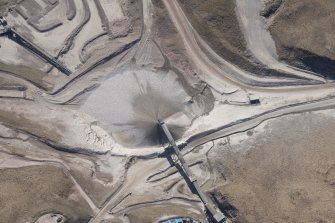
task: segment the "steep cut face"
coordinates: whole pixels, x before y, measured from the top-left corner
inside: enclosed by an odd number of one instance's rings
[[[155,73],[151,71],[143,70],[128,71],[118,74],[107,80],[97,89],[91,94],[81,108],[85,112],[95,117],[101,126],[108,130],[116,141],[121,144],[129,147],[136,146],[149,146],[156,145],[159,141],[158,129],[157,124],[159,120],[165,122],[176,139],[180,138],[192,121],[202,109],[200,104],[189,102],[191,98],[185,91],[177,79],[177,75],[172,72],[166,73]]]

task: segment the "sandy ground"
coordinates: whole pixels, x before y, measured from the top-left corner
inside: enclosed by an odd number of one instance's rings
[[[248,48],[255,57],[264,64],[275,70],[281,70],[296,76],[303,77],[320,81],[326,81],[317,75],[295,69],[285,64],[279,62],[276,50],[275,44],[270,34],[267,30],[264,22],[261,18],[260,13],[262,9],[262,5],[260,0],[253,0],[249,1],[241,0],[237,0],[237,9],[240,20],[244,31],[244,35],[248,44]]]
[[[40,58],[33,54],[29,51],[23,47],[9,39],[5,36],[0,36],[0,53],[3,55],[7,55],[0,58],[0,70],[10,72],[17,76],[21,77],[25,79],[34,83],[40,87],[46,90],[52,88],[52,84],[44,79],[47,75],[42,71],[46,71],[48,68],[47,64]]]
[[[334,84],[303,86],[296,85],[316,82],[286,78],[263,78],[247,72],[222,58],[198,35],[176,1],[121,1],[101,2],[109,20],[114,21],[109,30],[103,26],[94,1],[88,1],[91,16],[69,43],[63,42],[80,23],[84,15],[82,1],[75,1],[77,12],[73,20],[67,20],[63,9],[64,24],[45,33],[39,33],[14,14],[9,15],[9,21],[18,24],[18,30],[28,36],[33,37],[33,41],[47,51],[55,53],[65,46],[69,46],[69,52],[63,51],[63,60],[72,69],[83,63],[71,76],[65,77],[54,69],[42,76],[31,76],[40,81],[40,85],[19,75],[14,75],[7,71],[0,79],[0,86],[18,85],[24,87],[29,97],[21,99],[10,98],[4,94],[0,101],[0,149],[4,154],[0,160],[1,171],[13,187],[8,186],[0,187],[5,197],[12,193],[12,206],[19,200],[17,211],[24,210],[25,218],[43,221],[53,221],[61,215],[69,222],[81,222],[70,219],[77,217],[87,223],[89,214],[91,223],[112,222],[152,222],[173,216],[185,214],[205,222],[204,207],[197,195],[193,194],[175,167],[169,163],[157,137],[157,120],[165,121],[178,141],[189,143],[183,150],[187,162],[204,191],[212,196],[223,211],[251,221],[268,222],[269,216],[282,220],[281,216],[269,209],[266,216],[260,214],[269,203],[266,199],[279,198],[280,205],[271,208],[281,207],[284,213],[289,213],[286,207],[301,209],[300,196],[306,209],[311,213],[321,207],[325,196],[331,194],[331,187],[321,184],[328,190],[318,194],[311,185],[319,185],[321,179],[312,174],[311,157],[318,158],[312,153],[308,154],[297,175],[293,161],[287,166],[297,183],[278,190],[278,194],[273,195],[265,184],[263,203],[256,199],[252,206],[264,208],[251,212],[242,195],[255,180],[269,180],[264,175],[274,176],[282,166],[263,164],[270,173],[265,173],[248,159],[262,157],[262,161],[275,160],[273,154],[284,156],[291,151],[267,153],[261,144],[264,140],[242,141],[254,137],[265,137],[272,140],[274,135],[281,135],[271,145],[269,152],[282,145],[293,147],[311,138],[312,128],[300,127],[305,133],[297,130],[276,132],[275,125],[270,129],[263,125],[256,130],[252,130],[266,120],[273,119],[275,123],[289,123],[301,116],[289,116],[285,119],[277,117],[294,113],[334,107]],[[57,206],[56,211],[51,208],[46,211],[39,206],[30,207],[23,202],[31,201],[33,193],[25,194],[27,181],[29,186],[46,194],[50,193],[58,196],[40,196],[47,199],[49,205]],[[4,42],[4,48],[11,58],[0,58],[5,63],[19,63],[22,59],[13,44]],[[321,132],[322,126],[330,130],[333,117],[323,122],[321,113],[317,113],[321,118],[311,124],[319,127],[314,130]],[[233,151],[242,156],[238,161],[225,157],[227,151],[221,148],[229,145],[239,147]],[[332,167],[319,169],[326,180],[332,181]],[[249,100],[251,93],[260,99],[260,105],[251,106]],[[312,114],[304,114],[298,123],[308,125],[302,120],[316,120]],[[56,17],[55,12],[65,8],[64,2],[46,16]],[[287,194],[293,196],[296,203],[290,206],[286,203]],[[298,160],[298,153],[303,153],[303,149],[298,149],[291,160]],[[325,143],[325,138],[319,139],[315,132],[315,143]],[[4,215],[13,218],[17,212],[7,211]],[[327,154],[330,158],[331,152],[319,150],[320,157]],[[244,176],[246,171],[251,177],[254,169],[257,175],[251,179]],[[47,90],[42,87],[42,83],[50,83],[51,89]],[[285,143],[286,132],[290,132],[292,136]],[[242,177],[252,180],[242,185]],[[245,151],[257,154],[243,157]],[[240,148],[247,145],[255,146],[248,150]],[[233,199],[223,200],[228,193]],[[324,213],[324,220],[333,216]],[[307,194],[301,189],[308,186]],[[312,144],[306,142],[301,148]],[[287,219],[295,219],[288,214]],[[27,61],[27,65],[36,66]],[[26,208],[37,208],[32,211]],[[286,184],[278,183],[278,187]],[[282,87],[289,84],[294,86]]]
[[[165,62],[165,60],[160,50],[153,40],[151,39],[150,38],[148,34],[143,35],[143,40],[139,46],[138,50],[135,56],[136,62],[137,65],[142,66],[146,66],[150,65],[154,67],[163,67]]]
[[[254,76],[261,75],[265,76],[280,77],[288,73],[298,76],[324,81],[322,78],[318,78],[314,76],[290,69],[286,66],[278,62],[276,52],[275,45],[270,35],[266,30],[265,26],[259,15],[261,4],[256,1],[251,4],[249,2],[245,2],[249,8],[243,9],[244,4],[241,0],[236,2],[236,14],[235,11],[235,1],[201,2],[184,1],[179,1],[188,19],[197,32],[206,43],[221,57],[240,68],[255,74]],[[236,75],[243,75],[243,72],[238,72],[230,67]],[[240,30],[240,26],[246,30]],[[229,66],[224,69],[228,71]],[[242,31],[245,34],[243,39]],[[253,55],[256,59],[252,58]],[[259,62],[263,64],[262,66]]]
[[[28,50],[11,40],[4,36],[0,38],[0,46],[1,44],[0,52],[7,57],[3,57],[2,56],[1,61],[8,64],[29,66],[33,65],[38,67],[43,68],[44,62],[40,58],[36,56],[31,54]]]
[[[62,3],[57,6],[57,9],[51,11],[48,17],[56,17],[62,18],[63,24],[62,26],[56,28],[44,33],[39,32],[27,24],[27,21],[23,19],[20,15],[11,13],[6,17],[8,21],[11,25],[16,27],[16,28],[19,33],[26,34],[28,38],[43,49],[50,53],[52,55],[57,55],[58,51],[62,48],[62,45],[66,39],[70,34],[80,23],[83,19],[85,15],[84,7],[82,1],[78,0],[75,0],[76,10],[76,15],[73,20],[67,20],[66,18],[65,1],[61,1]],[[51,41],[54,44],[50,44]]]
[[[195,30],[218,55],[236,66],[257,76],[283,76],[284,74],[267,68],[263,65],[257,62],[252,56],[247,47],[247,44],[240,27],[236,10],[236,0],[216,0],[212,1],[190,0],[179,0],[178,2]]]
[[[195,196],[191,194],[188,188],[184,186],[185,188],[184,193],[182,194],[176,190],[163,191],[166,186],[167,186],[164,181],[150,182],[145,179],[158,172],[160,168],[166,169],[170,164],[164,159],[154,159],[152,160],[133,160],[133,164],[127,174],[127,180],[123,186],[108,202],[95,217],[90,223],[97,223],[108,216],[108,211],[113,216],[122,216],[133,211],[138,209],[157,205],[172,204],[184,207],[189,207],[188,210],[193,213],[202,214],[199,210],[201,210],[201,205]],[[170,210],[172,213],[176,211],[176,209]]]
[[[45,73],[41,71],[27,66],[19,65],[15,65],[5,64],[0,62],[0,70],[3,75],[1,76],[12,76],[8,79],[19,79],[19,80],[24,82],[28,85],[32,86],[33,89],[40,89],[40,91],[48,91],[52,89],[53,87],[53,83],[49,82],[47,77]]]
[[[42,143],[30,136],[1,125],[0,128],[0,150],[6,153],[13,154],[12,156],[2,154],[1,159],[1,166],[4,168],[14,168],[35,165],[44,165],[49,164],[58,166],[68,171],[69,176],[73,181],[80,192],[94,210],[104,202],[108,196],[114,192],[122,183],[126,167],[127,157],[118,156],[102,155],[97,158],[91,155],[81,155],[77,153],[69,153],[56,150]],[[21,157],[27,157],[26,161],[14,159],[16,155],[19,159]]]
[[[220,173],[225,176],[226,182],[222,184],[216,182],[216,189],[222,192],[227,200],[238,209],[238,216],[246,222],[331,222],[334,218],[334,199],[335,193],[333,185],[334,181],[334,158],[335,154],[332,148],[333,138],[331,131],[335,123],[332,110],[321,112],[316,112],[279,118],[265,123],[247,133],[242,133],[234,141],[235,135],[231,136],[227,140],[232,139],[225,145],[219,144],[225,140],[215,141],[217,146],[211,152],[209,157],[214,168]]]
[[[19,106],[11,100],[2,99],[1,102],[2,105],[0,109],[1,117],[2,122],[22,131],[28,132],[37,137],[65,147],[84,149],[94,151],[100,151],[100,152],[109,150],[113,147],[114,141],[110,139],[110,138],[106,132],[94,123],[95,120],[81,113],[77,113],[73,110],[68,110],[63,108],[51,107],[47,107],[26,101],[22,100]],[[76,125],[79,129],[75,129]]]
[[[131,223],[132,222],[141,222],[146,223],[157,222],[157,220],[165,220],[166,218],[171,216],[171,214],[177,216],[182,216],[193,217],[194,219],[198,219],[204,221],[206,220],[201,217],[200,213],[196,214],[193,213],[181,207],[174,207],[174,205],[165,205],[161,207],[159,205],[151,207],[139,209],[131,212],[127,215]]]
[[[75,41],[69,52],[60,59],[66,66],[72,70],[74,70],[82,64],[80,57],[81,51],[87,41],[91,39],[97,35],[103,32],[100,19],[97,8],[95,4],[94,0],[89,0],[88,3],[90,11],[90,18],[89,22],[85,25],[82,31],[75,37]],[[94,32],[91,31],[94,30]]]
[[[111,23],[116,21],[125,19],[124,13],[121,6],[119,1],[115,0],[110,1],[104,0],[102,0],[101,3],[104,9],[105,13],[108,18],[109,22],[111,22]]]
[[[11,169],[1,169],[1,178],[2,176],[0,195],[0,203],[4,204],[0,214],[1,216],[2,222],[31,222],[34,220],[34,216],[38,216],[42,212],[52,210],[62,212],[68,218],[68,222],[83,222],[87,221],[88,216],[92,213],[89,207],[82,199],[79,194],[75,191],[71,182],[60,169],[50,166],[32,166],[30,167]]]

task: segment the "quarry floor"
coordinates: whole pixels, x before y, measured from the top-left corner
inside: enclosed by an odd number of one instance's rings
[[[252,64],[255,59],[265,67],[283,75],[265,75],[252,73],[218,53],[194,24],[184,5],[186,1],[169,0],[117,1],[74,1],[76,12],[73,18],[57,18],[53,10],[42,15],[39,25],[61,19],[63,24],[43,33],[35,29],[14,9],[5,17],[24,35],[74,71],[70,76],[66,76],[26,49],[4,36],[0,36],[0,158],[0,204],[5,207],[0,212],[0,222],[32,222],[43,223],[68,222],[151,223],[177,216],[188,216],[201,222],[209,222],[204,212],[204,206],[197,195],[192,193],[176,168],[167,161],[164,151],[167,144],[162,146],[158,140],[157,121],[165,121],[179,144],[183,145],[182,153],[203,190],[229,218],[231,222],[330,222],[334,220],[335,183],[335,153],[332,148],[333,142],[335,95],[335,83],[318,74],[293,67],[278,60],[274,42],[262,19],[258,17],[262,1],[236,0],[236,17],[229,20],[240,23],[245,42],[240,47],[248,50],[248,55],[241,55]],[[55,10],[71,12],[68,0],[58,4]],[[249,102],[256,97],[261,103],[253,105]],[[29,0],[44,5],[45,1]],[[242,53],[240,48],[233,52]]]

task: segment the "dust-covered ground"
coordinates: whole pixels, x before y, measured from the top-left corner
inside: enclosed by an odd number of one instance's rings
[[[16,0],[0,0],[0,16],[4,15],[4,14],[10,6],[14,5],[16,2]]]
[[[335,218],[335,156],[333,131],[335,124],[335,118],[332,114],[333,110],[326,111],[292,115],[268,121],[253,130],[232,136],[228,139],[217,141],[215,149],[210,153],[209,157],[216,172],[224,182],[216,182],[216,192],[220,191],[223,195],[222,203],[227,205],[227,200],[233,212],[241,222],[327,222],[333,222]]]
[[[245,39],[241,30],[237,15],[235,10],[236,6],[235,0],[211,0],[207,1],[195,0],[178,0],[181,6],[188,19],[197,32],[216,53],[229,62],[239,67],[256,75],[267,76],[280,76],[285,75],[278,71],[272,70],[267,68],[252,57],[247,48]]]
[[[241,18],[236,16],[234,0],[174,0],[101,0],[23,0],[11,9],[6,16],[9,25],[38,48],[46,52],[72,71],[69,76],[54,68],[29,50],[8,38],[8,32],[0,37],[0,207],[0,222],[66,223],[70,222],[151,223],[177,216],[191,217],[201,222],[209,222],[204,205],[185,180],[182,169],[173,163],[178,161],[171,153],[160,132],[158,121],[165,122],[178,144],[183,145],[182,152],[194,178],[203,190],[230,218],[248,222],[305,222],[313,217],[315,221],[333,219],[333,184],[334,155],[330,147],[333,118],[321,112],[276,119],[263,126],[230,138],[229,144],[225,135],[252,128],[261,120],[290,112],[299,112],[311,109],[327,109],[335,104],[335,84],[287,87],[286,83],[293,84],[292,80],[281,74],[282,70],[272,65],[273,72],[258,63],[250,56],[252,51],[239,27]],[[281,78],[267,78],[270,74],[281,75]],[[279,84],[272,88],[263,87],[275,82]],[[8,27],[2,27],[4,33]]]
[[[2,223],[14,222],[18,223],[33,222],[38,219],[39,216],[48,213],[62,213],[65,217],[68,223],[74,223],[87,222],[92,211],[86,202],[78,193],[70,179],[63,173],[62,169],[51,166],[28,166],[30,167],[25,167],[9,169],[4,169],[0,170],[1,179],[0,186],[0,201],[1,207],[0,214]]]
[[[280,1],[270,1],[267,6],[267,12],[262,13],[270,19],[270,25],[269,29],[275,41],[278,54],[280,59],[287,62],[292,65],[319,73],[329,78],[334,79],[335,59],[335,32],[333,28],[335,24],[334,14],[335,6],[335,2],[331,0],[322,0],[318,1],[308,0],[288,0]]]
[[[201,100],[196,100],[191,103],[193,97],[187,94],[180,83],[177,76],[174,72],[164,73],[138,69],[118,74],[108,80],[92,94],[90,95],[81,108],[85,112],[94,116],[105,129],[111,132],[118,143],[129,146],[142,146],[155,145],[159,144],[159,138],[157,130],[157,121],[164,121],[168,124],[171,131],[176,139],[180,138],[191,123],[193,119],[211,110],[213,106],[213,101],[210,96],[206,97]]]

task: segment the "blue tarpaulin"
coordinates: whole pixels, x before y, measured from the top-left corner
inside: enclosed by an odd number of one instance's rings
[[[162,222],[165,223],[183,223],[183,222],[182,218],[174,218],[176,219],[172,219]]]

